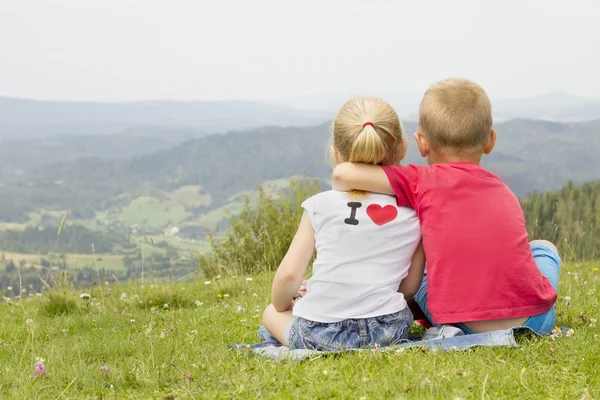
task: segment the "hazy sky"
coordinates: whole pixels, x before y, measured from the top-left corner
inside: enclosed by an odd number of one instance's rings
[[[554,91],[565,91],[575,95],[600,97],[600,0],[557,1],[553,0],[453,0],[418,1],[414,0],[214,0],[210,1],[194,0],[0,0],[0,95],[49,99],[87,100],[172,99],[281,99],[289,97],[337,93],[422,93],[431,82],[450,76],[464,76],[480,82],[493,97],[529,96]]]

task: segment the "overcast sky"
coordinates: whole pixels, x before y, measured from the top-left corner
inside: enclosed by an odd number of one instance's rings
[[[522,97],[557,91],[583,96],[600,97],[600,0],[557,1],[553,0],[488,1],[446,0],[236,0],[61,0],[0,0],[0,96],[72,100],[191,99],[254,99],[275,100],[298,96],[354,92],[410,94],[422,93],[431,82],[450,76],[463,76],[478,81],[494,97]]]

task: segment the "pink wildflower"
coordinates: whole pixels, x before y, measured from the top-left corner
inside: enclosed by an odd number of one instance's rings
[[[47,371],[43,362],[43,359],[38,359],[38,360],[34,365],[34,376],[36,377],[43,376],[47,374]]]

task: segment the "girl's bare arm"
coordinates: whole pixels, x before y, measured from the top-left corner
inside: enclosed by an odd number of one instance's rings
[[[272,304],[277,311],[282,312],[291,308],[294,297],[300,287],[307,270],[315,249],[314,231],[307,213],[304,211],[299,227],[291,244],[275,275],[272,288]]]

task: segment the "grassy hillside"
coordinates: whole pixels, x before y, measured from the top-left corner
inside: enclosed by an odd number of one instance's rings
[[[519,348],[482,348],[459,352],[428,351],[421,349],[384,352],[377,350],[356,354],[312,358],[301,363],[288,361],[273,362],[244,351],[237,353],[229,343],[255,343],[262,311],[269,302],[273,272],[289,245],[301,214],[299,202],[318,189],[314,182],[304,182],[274,198],[273,193],[260,190],[254,201],[244,201],[240,214],[232,219],[226,235],[212,240],[212,253],[200,260],[200,265],[209,275],[200,277],[196,268],[183,277],[173,276],[172,247],[151,237],[142,238],[139,243],[143,253],[131,258],[128,269],[132,281],[121,283],[116,275],[103,270],[101,259],[94,260],[95,267],[80,271],[76,279],[91,279],[86,289],[74,290],[72,277],[62,269],[44,269],[37,279],[43,278],[44,286],[36,286],[21,278],[28,268],[13,268],[9,287],[0,287],[5,296],[0,312],[3,322],[0,326],[0,396],[7,399],[34,398],[163,398],[438,398],[569,398],[592,399],[600,395],[600,378],[596,370],[600,359],[600,333],[596,324],[600,314],[600,299],[597,294],[600,277],[599,262],[570,262],[562,265],[557,306],[557,324],[572,329],[567,336],[555,338],[522,338]],[[423,332],[421,328],[414,326],[413,333]]]
[[[555,339],[521,340],[521,348],[483,348],[462,352],[436,352],[415,350],[350,354],[337,357],[319,357],[300,363],[288,362],[276,363],[248,353],[236,353],[228,344],[257,342],[256,332],[262,311],[269,301],[272,275],[224,277],[207,284],[203,280],[188,284],[159,284],[151,282],[118,285],[113,282],[91,291],[91,302],[80,298],[75,292],[69,303],[72,313],[57,316],[61,302],[49,292],[26,300],[5,302],[0,309],[3,322],[0,329],[3,350],[0,354],[0,396],[5,399],[41,399],[118,398],[122,399],[263,398],[455,398],[592,399],[600,396],[600,379],[596,369],[600,359],[600,338],[598,329],[591,319],[600,317],[600,300],[593,294],[599,282],[598,264],[568,264],[563,267],[558,306],[559,324],[574,329],[574,336]],[[38,378],[33,376],[37,356],[43,358],[47,374]]]

